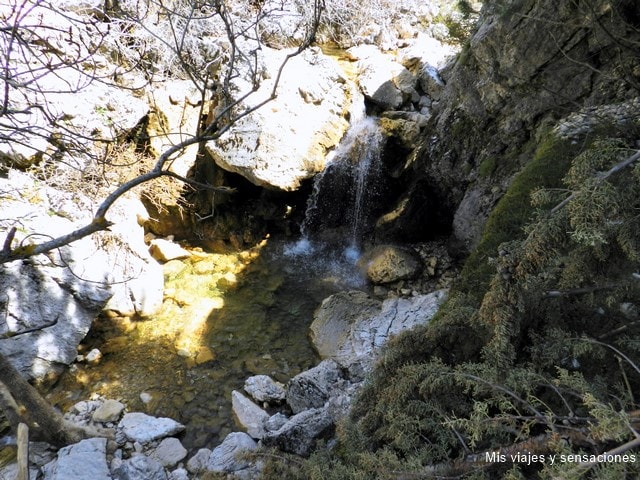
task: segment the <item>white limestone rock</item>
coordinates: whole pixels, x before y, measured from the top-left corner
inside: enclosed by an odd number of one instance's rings
[[[128,441],[144,444],[156,440],[174,435],[184,430],[185,426],[172,419],[163,417],[159,418],[138,412],[126,413],[119,423],[117,428],[118,432],[124,435]]]
[[[114,470],[113,475],[114,480],[167,480],[167,474],[163,466],[158,460],[141,454],[137,454],[128,459],[122,461],[122,463]],[[90,477],[83,477],[83,480],[94,479]]]
[[[244,385],[244,389],[252,398],[258,402],[275,403],[283,401],[286,394],[284,387],[281,383],[277,382],[267,375],[255,375],[246,379]]]
[[[107,440],[104,438],[92,438],[83,440],[80,442],[60,449],[56,459],[43,467],[44,480],[112,480],[109,470],[106,458],[106,450]]]
[[[235,416],[240,424],[253,439],[261,439],[264,435],[266,431],[264,426],[265,422],[269,419],[269,415],[260,407],[239,392],[234,390],[232,393],[232,408]]]
[[[159,461],[164,467],[169,468],[175,467],[180,462],[187,456],[187,451],[182,444],[179,439],[172,437],[164,438],[154,450],[151,456]]]
[[[117,421],[125,408],[125,405],[120,402],[112,399],[108,399],[94,411],[92,417],[92,421],[100,423],[106,423],[113,422]]]
[[[250,467],[250,463],[238,457],[242,454],[257,449],[257,444],[250,436],[245,433],[239,432],[234,432],[229,434],[221,444],[212,451],[207,462],[206,467],[207,471],[229,473],[241,471]]]
[[[216,141],[207,143],[207,151],[219,166],[228,171],[240,174],[256,185],[288,191],[296,190],[302,181],[310,178],[324,169],[327,153],[337,145],[348,128],[349,93],[350,87],[336,61],[325,55],[318,48],[312,48],[290,60],[284,70],[276,99],[235,124]],[[277,70],[289,49],[273,50],[263,46],[265,78],[259,91],[249,99],[254,104],[266,98],[270,94]]]
[[[322,357],[334,359],[340,364],[349,368],[350,375],[358,379],[372,367],[382,347],[392,337],[404,331],[428,322],[435,314],[447,295],[447,290],[439,290],[428,294],[405,298],[393,298],[385,300],[376,312],[361,308],[362,300],[361,295],[342,292],[326,298],[314,314],[314,320],[310,328],[312,342]],[[356,310],[357,315],[345,316],[343,312]]]

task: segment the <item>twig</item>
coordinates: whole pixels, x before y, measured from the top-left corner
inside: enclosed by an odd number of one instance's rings
[[[640,150],[639,150],[634,154],[617,164],[609,170],[599,175],[596,182],[596,186],[602,183],[608,178],[614,174],[618,172],[631,165],[639,159],[640,159]],[[572,193],[572,194],[557,205],[550,211],[551,214],[555,214],[563,208],[569,203],[577,196],[577,192]]]
[[[601,286],[586,287],[566,290],[553,290],[547,291],[543,293],[543,298],[555,298],[592,293],[598,291],[612,290],[619,287],[619,285],[603,285]]]
[[[627,451],[640,446],[640,438],[636,438],[628,442],[602,454],[598,455],[604,458],[611,456],[619,455]],[[589,469],[595,466],[600,462],[594,461],[596,462],[581,462],[578,464],[582,467]]]
[[[4,254],[8,254],[11,250],[11,243],[12,243],[16,233],[17,229],[16,227],[11,227],[11,228],[8,233],[3,245],[2,252]]]

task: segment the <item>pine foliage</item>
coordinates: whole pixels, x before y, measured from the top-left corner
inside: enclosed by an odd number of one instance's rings
[[[640,168],[637,164],[607,176],[607,172],[633,153],[631,140],[621,135],[585,140],[582,150],[573,155],[562,184],[529,189],[533,210],[520,238],[500,243],[492,259],[485,259],[495,272],[479,302],[476,293],[459,287],[432,324],[399,337],[392,344],[353,408],[351,419],[342,427],[339,445],[332,454],[321,453],[302,467],[308,478],[347,478],[431,478],[445,475],[456,478],[599,478],[636,478],[640,473],[640,453],[624,450],[640,426],[640,364],[639,269]],[[517,462],[486,462],[482,456],[488,452],[526,452],[541,455],[597,455],[617,447],[634,456],[636,462]]]

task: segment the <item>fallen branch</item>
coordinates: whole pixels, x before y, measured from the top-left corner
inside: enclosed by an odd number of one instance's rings
[[[543,293],[543,298],[556,298],[569,296],[586,294],[601,291],[613,290],[620,285],[604,285],[602,286],[598,286],[578,288],[574,289],[562,290],[553,290],[547,291]]]

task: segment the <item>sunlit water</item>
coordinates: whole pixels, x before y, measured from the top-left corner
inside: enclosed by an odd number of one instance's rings
[[[149,414],[174,418],[187,426],[183,442],[188,449],[217,446],[228,432],[236,430],[231,410],[231,390],[241,389],[246,376],[265,373],[283,382],[300,372],[313,366],[319,361],[308,339],[308,330],[314,311],[323,299],[341,289],[363,285],[354,263],[354,252],[304,240],[298,243],[269,240],[264,247],[236,255],[201,255],[185,262],[172,261],[165,265],[165,300],[162,311],[153,319],[135,322],[103,319],[97,329],[102,331],[87,343],[89,348],[98,347],[105,355],[98,365],[77,364],[62,378],[50,396],[52,402],[64,408],[95,393],[124,400],[130,411],[145,411]],[[145,404],[139,399],[142,392],[151,395],[151,401]]]

